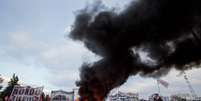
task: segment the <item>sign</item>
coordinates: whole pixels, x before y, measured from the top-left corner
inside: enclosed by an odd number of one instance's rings
[[[12,94],[11,92],[10,100],[13,101],[39,101],[40,99],[40,95],[42,94],[43,88],[44,87],[31,88],[33,87],[27,86],[22,87],[24,86],[15,86],[13,89]]]
[[[138,93],[127,93],[121,92],[117,92],[117,93],[109,96],[109,100],[112,101],[139,101],[138,95],[139,97]]]

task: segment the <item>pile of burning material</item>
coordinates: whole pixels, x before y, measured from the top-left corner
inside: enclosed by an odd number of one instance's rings
[[[122,11],[117,13],[115,10],[104,10],[104,5],[100,1],[91,6],[88,6],[77,13],[75,22],[69,36],[75,40],[82,41],[89,50],[103,59],[93,63],[84,63],[81,67],[80,80],[76,84],[80,87],[79,92],[83,100],[81,101],[101,101],[105,99],[110,90],[123,84],[127,80],[129,76],[138,74],[144,77],[152,77],[157,78],[166,75],[172,67],[182,71],[196,67],[196,65],[200,64],[201,56],[201,3],[197,0],[134,0]]]

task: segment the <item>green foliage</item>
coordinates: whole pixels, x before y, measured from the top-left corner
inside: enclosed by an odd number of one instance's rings
[[[9,82],[8,81],[8,85],[2,92],[1,91],[0,98],[5,98],[3,97],[10,96],[15,85],[19,85],[18,82],[19,80],[18,75],[17,77],[14,73],[13,75]],[[3,99],[3,100],[4,100],[5,99]]]
[[[18,75],[17,77],[14,73],[13,76],[8,83],[8,86],[13,86],[18,85],[19,77],[18,79]]]
[[[0,77],[0,85],[3,81],[3,78]],[[0,86],[0,90],[1,90],[3,86],[1,84]],[[0,76],[1,76],[1,75],[0,74]]]

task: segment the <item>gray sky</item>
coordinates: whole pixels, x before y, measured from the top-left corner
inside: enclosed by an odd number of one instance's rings
[[[85,7],[86,3],[90,3],[95,0],[0,0],[0,49],[0,73],[5,80],[4,85],[15,72],[20,78],[20,83],[26,85],[41,86],[45,87],[44,91],[49,92],[52,90],[61,89],[71,91],[75,86],[75,81],[79,79],[79,68],[83,61],[95,61],[98,57],[93,54],[84,47],[82,43],[73,41],[65,36],[69,35],[70,27],[73,23],[74,19],[74,13],[78,10]],[[156,81],[151,78],[143,78],[138,76],[130,77],[128,81],[122,86],[117,89],[127,92],[138,92],[142,98],[151,94],[157,92],[157,88]],[[190,92],[182,76],[178,77],[176,75],[180,73],[176,70],[172,70],[167,76],[162,78],[163,80],[167,81],[170,85],[168,89],[161,86],[161,92],[163,95],[167,95],[184,92]],[[187,72],[190,80],[197,94],[201,94],[201,83],[200,79],[201,75],[201,69],[194,69]],[[105,5],[109,7],[115,7],[122,8],[126,6],[130,0],[102,0]]]

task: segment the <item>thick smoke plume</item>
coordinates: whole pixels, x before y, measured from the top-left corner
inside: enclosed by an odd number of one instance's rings
[[[103,100],[106,97],[110,90],[124,83],[130,75],[134,75],[138,74],[142,76],[155,77],[165,76],[172,67],[182,71],[188,69],[195,67],[200,63],[201,57],[201,4],[199,0],[139,0],[137,1],[132,1],[122,12],[117,12],[114,10],[104,10],[104,6],[100,2],[96,2],[95,5],[89,6],[77,13],[74,25],[70,35],[73,39],[82,41],[89,50],[103,58],[95,63],[88,64],[84,63],[81,68],[80,79],[77,84],[80,88],[79,92],[83,99],[87,99],[93,101]]]

